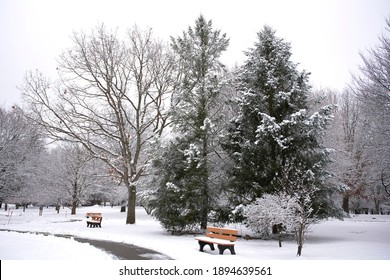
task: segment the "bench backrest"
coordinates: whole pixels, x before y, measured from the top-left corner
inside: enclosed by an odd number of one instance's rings
[[[97,213],[94,212],[90,213],[86,213],[86,217],[101,217],[101,213]]]
[[[213,238],[216,238],[228,240],[234,242],[232,241],[236,241],[238,233],[238,230],[234,229],[229,229],[213,227],[207,227],[206,236]]]

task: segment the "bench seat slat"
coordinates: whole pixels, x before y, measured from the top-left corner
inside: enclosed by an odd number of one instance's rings
[[[208,243],[212,243],[221,245],[230,246],[234,246],[235,244],[236,243],[223,239],[213,238],[202,236],[200,237],[196,237],[195,239],[199,241],[202,241]]]

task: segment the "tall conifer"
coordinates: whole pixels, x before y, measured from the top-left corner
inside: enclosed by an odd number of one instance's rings
[[[234,204],[247,204],[267,193],[277,193],[281,192],[298,196],[298,199],[310,199],[310,206],[316,209],[310,212],[323,216],[331,215],[336,213],[330,198],[333,189],[326,181],[328,174],[325,169],[328,161],[328,150],[321,146],[321,135],[331,118],[332,106],[323,107],[318,112],[310,113],[307,101],[310,89],[308,82],[308,73],[297,70],[297,65],[291,61],[291,49],[290,44],[275,36],[275,31],[271,28],[266,26],[258,35],[258,40],[253,48],[246,52],[246,60],[244,64],[238,71],[237,76],[238,82],[237,87],[241,97],[239,105],[240,109],[237,117],[232,122],[224,147],[231,156],[233,167],[230,171],[231,180],[228,189]]]
[[[222,53],[227,48],[229,41],[225,34],[221,34],[220,30],[213,30],[212,21],[208,21],[201,15],[196,21],[194,28],[190,27],[181,37],[172,38],[172,47],[177,56],[179,78],[173,98],[172,121],[173,126],[172,133],[176,138],[172,140],[168,146],[169,153],[165,153],[161,162],[167,162],[163,166],[159,189],[155,214],[170,231],[178,231],[185,230],[197,225],[205,229],[207,225],[209,214],[213,207],[216,189],[213,187],[212,174],[215,167],[212,161],[217,144],[220,118],[220,96],[221,78],[225,67],[218,61]]]

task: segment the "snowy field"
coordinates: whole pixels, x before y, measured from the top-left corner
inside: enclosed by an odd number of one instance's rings
[[[375,278],[381,279],[390,266],[390,216],[382,216],[360,215],[343,221],[331,220],[313,226],[308,234],[301,258],[295,256],[297,247],[293,240],[283,241],[283,247],[279,248],[276,240],[253,240],[238,239],[235,246],[237,255],[230,255],[227,249],[222,257],[217,251],[210,251],[206,245],[206,253],[199,252],[198,244],[192,235],[174,236],[167,234],[153,218],[147,215],[142,208],[137,208],[137,225],[125,225],[125,213],[120,213],[119,208],[103,207],[96,206],[77,209],[78,215],[69,215],[70,209],[62,209],[58,215],[53,208],[45,208],[41,217],[37,208],[30,208],[25,211],[12,209],[8,212],[0,209],[0,245],[1,279],[20,279],[39,280],[54,279],[59,280],[72,278],[81,279],[146,279],[150,280],[173,279],[195,279],[199,280],[222,279],[259,279],[259,277],[273,280],[280,279],[313,279],[313,274],[318,279],[344,279],[364,280]],[[85,243],[80,243],[71,238],[57,237],[53,234],[69,235],[91,239],[108,240],[132,244],[158,251],[175,260],[120,261],[112,255]],[[156,276],[122,275],[118,272],[125,268],[162,269],[174,272],[178,269],[202,269],[202,274],[195,276]],[[224,274],[214,274],[215,270],[242,267],[265,267],[272,269],[272,276]],[[85,212],[103,212],[102,228],[86,228]],[[241,235],[250,234],[243,226],[237,226]],[[19,233],[14,231],[31,232],[32,233]],[[38,235],[33,232],[47,233]]]
[[[61,209],[59,214],[52,208],[45,208],[41,217],[37,208],[28,208],[25,212],[21,209],[0,212],[0,260],[63,260],[92,259],[100,260],[115,259],[115,257],[85,243],[79,243],[72,239],[26,233],[9,232],[2,230],[37,232],[78,236],[91,239],[108,240],[133,244],[160,252],[176,260],[206,261],[218,258],[240,260],[296,260],[296,243],[292,240],[283,241],[283,247],[279,248],[276,240],[249,240],[239,239],[236,243],[236,255],[232,255],[226,250],[223,256],[219,256],[217,251],[210,251],[206,245],[206,253],[199,252],[199,246],[192,235],[178,236],[173,236],[165,232],[156,220],[146,214],[142,208],[137,208],[137,225],[125,225],[125,213],[120,213],[119,208],[94,206],[77,209],[77,215],[69,215],[70,209]],[[390,260],[390,215],[359,215],[343,221],[334,220],[326,221],[312,226],[310,231],[307,235],[302,255],[298,260]],[[102,212],[103,217],[102,228],[86,228],[85,212]],[[244,227],[238,226],[239,233],[243,235],[248,233]]]

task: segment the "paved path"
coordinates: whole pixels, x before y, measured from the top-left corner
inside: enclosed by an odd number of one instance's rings
[[[97,240],[82,238],[75,236],[69,235],[55,234],[51,234],[47,232],[40,232],[22,231],[14,230],[0,229],[0,230],[4,231],[24,233],[32,233],[46,235],[51,235],[55,236],[59,238],[73,238],[76,242],[89,243],[90,245],[103,250],[115,256],[120,260],[170,260],[170,257],[155,251],[137,246],[125,243],[115,242],[107,240]]]
[[[88,243],[93,246],[103,250],[115,256],[121,260],[167,260],[171,259],[171,258],[158,252],[148,249],[124,243],[114,242],[104,240],[96,240],[74,237],[74,240],[79,242]]]

